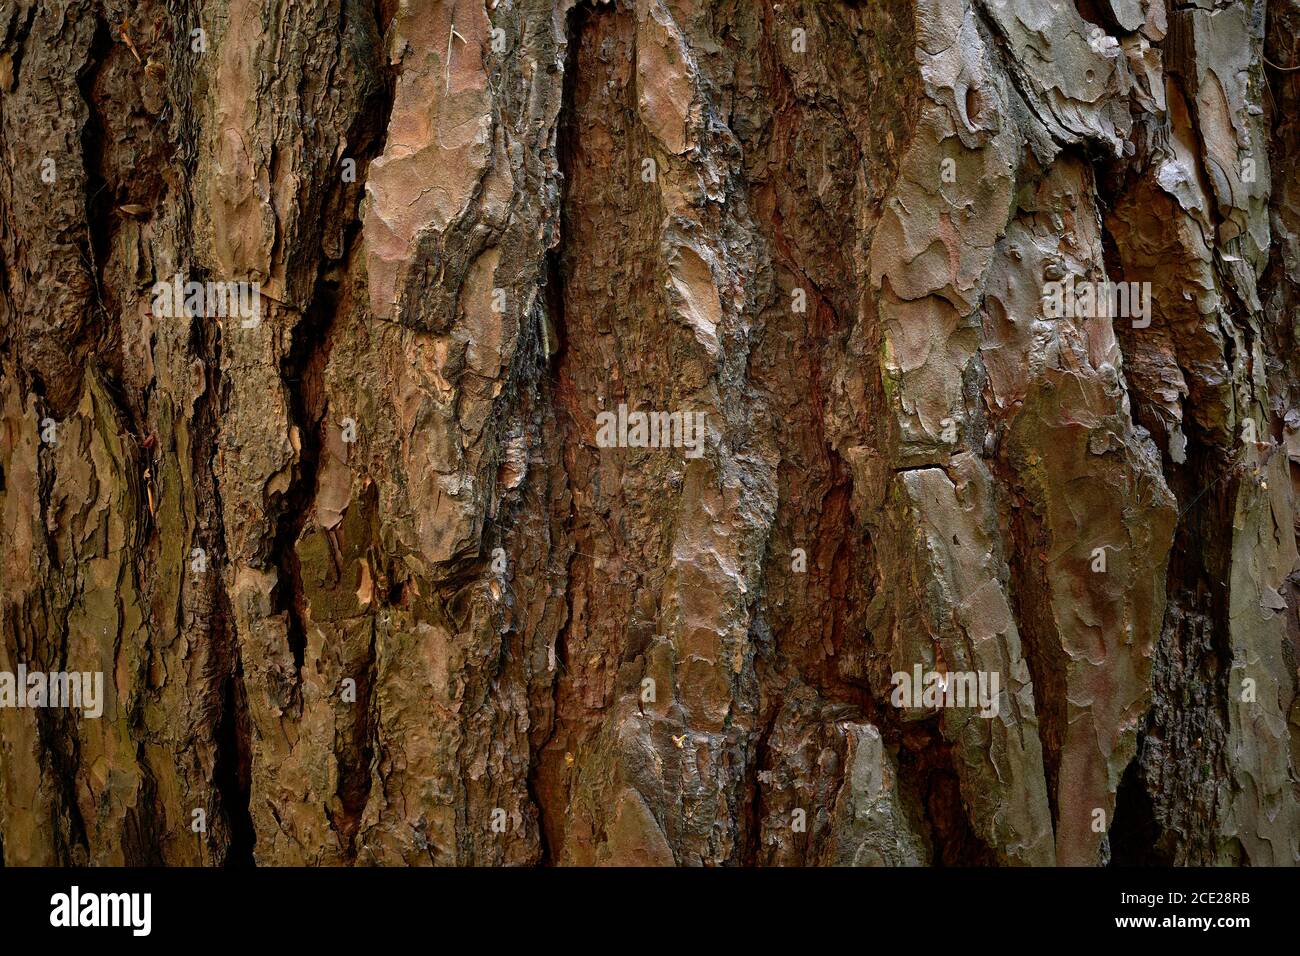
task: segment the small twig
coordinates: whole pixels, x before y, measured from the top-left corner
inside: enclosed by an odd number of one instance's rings
[[[445,94],[449,92],[450,76],[450,66],[453,43],[453,39],[460,39],[462,43],[466,42],[465,38],[456,31],[453,20],[449,28],[449,33],[445,72]]]
[[[143,62],[127,31],[129,27],[129,18],[124,20],[119,32],[121,37],[124,41],[139,65]]]

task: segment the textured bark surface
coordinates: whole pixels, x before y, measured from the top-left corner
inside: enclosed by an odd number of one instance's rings
[[[1300,2],[1296,0],[785,0],[7,0],[0,11],[0,670],[103,672],[105,712],[0,706],[0,863],[33,864],[1293,865],[1300,862],[1300,523]],[[704,414],[703,448],[603,447],[597,423],[619,408]],[[1045,309],[1049,282],[1149,282],[1150,323]],[[155,283],[257,283],[261,321],[159,312]],[[996,709],[895,704],[893,674],[996,674]]]

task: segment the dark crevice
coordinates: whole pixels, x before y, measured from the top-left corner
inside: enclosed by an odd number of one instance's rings
[[[228,843],[223,852],[227,865],[253,865],[255,834],[250,813],[251,785],[250,772],[251,734],[238,639],[230,600],[222,573],[208,573],[194,586],[199,590],[194,599],[210,608],[209,639],[225,670],[219,685],[210,688],[220,711],[212,741],[215,751],[212,781],[228,831]],[[207,553],[210,568],[225,564],[226,542],[219,487],[212,464],[217,456],[220,408],[225,405],[221,372],[221,339],[218,325],[196,318],[191,324],[191,353],[200,357],[207,384],[195,405],[191,469],[196,478],[195,499],[207,509],[195,532],[195,544]]]
[[[6,49],[12,50],[11,76],[16,77],[21,76],[21,69],[26,49],[26,41],[30,34],[33,23],[41,8],[39,4],[32,4],[24,8],[20,7],[18,12],[26,14],[23,18],[13,20],[14,28],[9,36],[0,37]]]
[[[70,712],[41,707],[36,712],[37,731],[44,757],[46,775],[60,795],[59,799],[51,802],[51,831],[54,835],[59,857],[63,865],[84,866],[89,862],[88,839],[76,792],[80,754],[80,739],[75,726],[75,718]],[[41,661],[41,669],[47,672],[61,670]]]
[[[339,777],[336,793],[342,807],[341,819],[330,821],[341,837],[348,860],[355,861],[357,854],[356,840],[364,810],[369,800],[372,776],[371,768],[374,752],[375,716],[372,705],[372,693],[376,660],[376,628],[372,617],[371,635],[366,657],[356,678],[356,703],[349,706],[359,709],[359,715],[345,740],[335,742],[339,760]]]
[[[119,311],[107,306],[100,300],[102,284],[102,264],[108,260],[111,241],[115,190],[107,177],[111,170],[105,154],[107,134],[96,89],[102,73],[110,69],[109,60],[113,44],[108,22],[98,17],[85,71],[77,78],[81,95],[88,108],[88,118],[82,131],[82,161],[86,178],[87,209],[86,263],[95,290],[96,326],[102,333]]]
[[[765,792],[757,775],[770,766],[769,759],[772,753],[771,741],[781,711],[779,707],[773,707],[769,716],[757,734],[752,764],[753,770],[746,781],[749,796],[745,808],[746,814],[741,826],[742,844],[739,855],[739,864],[750,868],[758,865],[762,847],[761,838]]]
[[[34,714],[41,767],[57,797],[50,801],[50,828],[57,857],[64,865],[85,866],[90,860],[89,842],[76,787],[81,763],[77,714],[54,708],[38,708]],[[84,66],[77,76],[78,89],[91,114],[82,132],[83,159],[89,188],[102,190],[102,182],[96,186],[97,164],[91,159],[98,155],[101,136],[89,87],[105,59],[108,42],[106,24],[98,17]],[[30,668],[51,672],[68,669],[68,619],[70,597],[49,596],[46,611],[49,621],[58,621],[57,631],[32,648],[11,648],[10,659],[25,660]],[[48,513],[54,486],[54,454],[43,443],[38,452],[38,488],[44,544],[53,579],[70,588],[75,555],[59,554]],[[98,287],[96,243],[93,237],[93,209],[87,209],[87,234],[76,242],[92,285]],[[83,315],[70,339],[77,378],[83,373],[82,362],[87,349],[82,332],[90,323]],[[88,310],[97,310],[95,326],[101,329],[108,324],[97,301],[86,303]],[[45,385],[36,373],[31,390],[39,397],[45,393]],[[61,419],[73,410],[69,408],[51,408],[48,414]],[[74,394],[80,395],[82,385],[79,381]],[[38,410],[38,421],[45,415]]]
[[[334,750],[338,764],[338,776],[335,793],[342,811],[337,813],[327,808],[332,828],[338,833],[345,856],[354,863],[357,855],[357,838],[365,808],[369,801],[372,782],[372,766],[375,750],[376,717],[373,690],[376,679],[377,649],[377,621],[373,614],[369,616],[370,632],[364,657],[349,664],[348,674],[355,680],[355,700],[342,702],[336,706]],[[365,515],[365,538],[372,542],[378,538],[379,486],[371,483],[355,506]],[[374,553],[365,560],[376,561]]]
[[[221,713],[216,732],[217,758],[214,770],[214,782],[229,831],[229,843],[226,849],[225,865],[232,867],[254,866],[255,831],[250,812],[251,774],[250,729],[242,666],[237,663],[235,671],[226,677],[221,690]]]
[[[1200,364],[1188,365],[1177,329],[1199,316],[1192,304],[1185,316],[1176,304],[1165,307],[1172,334],[1172,356],[1191,390],[1182,403],[1183,462],[1173,460],[1171,430],[1157,392],[1162,384],[1145,382],[1133,370],[1143,368],[1142,351],[1153,346],[1125,323],[1117,323],[1117,338],[1126,359],[1121,371],[1136,425],[1148,431],[1163,454],[1162,473],[1179,509],[1165,580],[1166,605],[1161,630],[1152,651],[1151,704],[1137,738],[1137,757],[1125,771],[1109,836],[1112,865],[1210,865],[1219,858],[1214,834],[1221,809],[1218,781],[1227,772],[1226,741],[1231,660],[1229,613],[1230,548],[1207,547],[1207,543],[1232,542],[1233,510],[1240,479],[1234,460],[1233,435],[1207,432],[1196,409],[1213,400],[1214,390]],[[1140,202],[1140,182],[1151,159],[1139,153],[1136,159],[1096,161],[1093,167],[1099,206],[1118,213]],[[1106,273],[1112,281],[1140,281],[1155,278],[1145,273],[1127,274],[1109,215],[1100,218]],[[1178,55],[1186,55],[1186,25],[1171,17],[1167,81],[1181,92],[1185,86]],[[1221,270],[1216,269],[1217,284],[1225,289],[1224,302],[1235,312],[1241,307]],[[1225,367],[1232,368],[1235,342],[1224,334]],[[1205,173],[1200,125],[1193,122],[1202,177]],[[1212,201],[1209,212],[1217,223],[1219,215]]]
[[[142,736],[136,736],[135,760],[141,771],[141,778],[136,806],[129,809],[124,817],[122,836],[124,862],[129,866],[162,866],[167,864],[163,854],[161,837],[166,831],[166,821],[160,818],[161,803],[158,792],[157,781],[147,761]],[[138,705],[127,717],[134,729],[139,727],[143,718]]]
[[[231,865],[252,865],[255,835],[249,809],[251,790],[247,767],[251,748],[249,722],[238,640],[224,574],[207,572],[192,583],[194,591],[187,604],[204,608],[208,616],[208,638],[224,672],[208,689],[213,699],[213,710],[219,715],[210,741],[215,753],[211,780],[228,832],[227,846],[213,845],[211,851]],[[195,480],[194,498],[201,508],[193,543],[207,554],[210,569],[225,564],[226,541],[219,486],[212,466],[218,454],[221,410],[225,405],[225,389],[230,386],[221,377],[221,333],[218,324],[197,316],[191,320],[189,350],[199,359],[206,383],[194,406],[190,468]]]
[[[1206,541],[1231,541],[1232,508],[1238,484],[1224,450],[1206,443],[1196,428],[1191,428],[1186,466],[1172,471],[1168,479],[1184,510],[1177,526],[1167,576],[1167,603],[1164,625],[1152,655],[1152,706],[1139,736],[1138,758],[1132,769],[1132,787],[1144,789],[1159,830],[1152,853],[1179,865],[1207,865],[1216,861],[1215,834],[1221,812],[1219,782],[1227,769],[1226,739],[1229,717],[1231,655],[1228,588],[1231,554],[1203,546]],[[1112,851],[1122,859],[1141,858],[1137,850],[1121,843],[1133,833],[1125,830],[1112,840]],[[1214,493],[1200,494],[1205,487],[1218,487]]]
[[[307,641],[305,618],[308,609],[298,548],[299,541],[315,519],[316,483],[328,425],[329,404],[325,376],[333,343],[332,334],[336,321],[352,309],[353,284],[340,272],[352,263],[360,230],[360,204],[370,165],[384,150],[396,87],[396,71],[381,61],[345,139],[356,164],[356,182],[346,184],[340,179],[325,206],[347,220],[339,261],[321,258],[311,299],[291,334],[290,347],[281,362],[281,376],[289,406],[289,422],[298,431],[299,449],[293,479],[280,504],[272,550],[278,572],[275,605],[285,613],[287,638],[299,682],[302,677]],[[370,796],[375,729],[372,696],[376,655],[375,623],[372,616],[370,638],[365,657],[348,674],[355,682],[356,699],[343,705],[343,713],[336,717],[334,750],[339,770],[335,791],[339,810],[325,809],[347,859],[355,863],[362,816]],[[373,484],[356,506],[366,515],[366,534],[377,539],[378,486]],[[381,4],[372,7],[376,42],[383,34],[385,15]],[[401,601],[401,582],[391,582],[384,592],[393,601]]]
[[[1109,33],[1117,33],[1122,32],[1108,4],[1097,0],[1075,0],[1076,9],[1082,19],[1091,24],[1104,29]]]
[[[936,867],[997,866],[996,854],[973,830],[962,798],[952,745],[945,740],[939,726],[940,716],[906,725],[903,729],[903,741],[898,756],[900,790],[916,796],[924,813],[924,822],[928,829],[933,855],[931,864]]]
[[[293,479],[280,504],[273,544],[273,553],[278,572],[275,599],[276,609],[286,614],[287,637],[296,671],[300,672],[304,662],[306,642],[304,619],[306,604],[296,546],[314,503],[317,471],[323,442],[322,429],[327,403],[322,376],[328,348],[327,336],[335,317],[338,295],[337,284],[320,279],[309,307],[292,332],[290,349],[281,362],[281,374],[289,404],[291,428],[296,428],[300,445]]]
[[[561,676],[567,668],[567,634],[574,615],[573,600],[574,562],[578,555],[574,547],[574,512],[572,508],[561,518],[551,515],[552,524],[558,520],[562,528],[549,543],[559,542],[567,551],[564,573],[567,584],[563,596],[566,610],[553,638],[556,670],[551,682],[552,727],[545,739],[532,748],[530,768],[525,784],[538,814],[538,828],[542,866],[558,865],[564,829],[563,817],[558,808],[550,808],[542,776],[544,772],[543,755],[549,752],[561,732],[560,713],[560,692]],[[558,351],[551,357],[559,368],[565,353],[564,290],[560,250],[558,246],[547,252],[543,308],[557,338]],[[568,132],[564,117],[571,115],[571,86],[574,70],[566,68],[560,137],[557,146],[562,171],[568,169],[566,163]],[[555,387],[548,378],[548,368],[543,366],[539,373],[540,399],[546,409],[558,410],[559,401]],[[571,11],[569,53],[575,57],[577,46],[575,17]],[[548,431],[559,431],[558,415],[554,415],[541,426]],[[561,196],[561,210],[565,204]],[[566,232],[562,223],[561,234]]]
[[[182,614],[198,611],[208,618],[207,637],[219,669],[205,688],[212,711],[218,715],[207,743],[213,750],[212,783],[225,825],[227,845],[211,847],[215,856],[234,866],[253,864],[256,835],[250,815],[251,784],[250,775],[251,732],[239,644],[223,573],[209,573],[189,583],[191,592],[176,610],[178,625]],[[227,548],[220,489],[214,466],[219,454],[220,419],[228,401],[229,384],[221,374],[222,331],[215,322],[191,319],[188,349],[203,372],[203,386],[192,408],[190,473],[194,476],[193,497],[198,510],[192,544],[205,550],[210,570],[227,565]],[[198,125],[191,96],[198,63],[186,43],[175,42],[164,45],[171,54],[167,74],[176,78],[169,86],[169,102],[159,120],[165,125],[170,151],[169,162],[175,166],[179,183],[193,183],[197,161]],[[197,281],[205,280],[191,267],[194,245],[194,196],[187,188],[180,190],[176,224],[181,238],[176,262],[177,270]],[[171,0],[168,5],[176,36],[187,37],[196,23],[191,5]]]
[[[747,376],[757,391],[773,402],[772,417],[782,422],[778,441],[785,450],[777,474],[778,498],[762,572],[763,592],[751,630],[761,699],[746,777],[747,803],[738,862],[755,866],[773,861],[763,840],[770,805],[783,804],[782,788],[769,782],[786,774],[803,799],[838,794],[846,787],[846,766],[802,778],[789,735],[816,734],[818,722],[863,721],[878,729],[891,756],[902,746],[902,722],[897,711],[876,704],[864,664],[872,639],[863,639],[870,583],[880,572],[863,516],[853,513],[853,473],[837,449],[844,438],[827,434],[827,408],[836,400],[829,378],[853,329],[859,293],[848,258],[862,226],[851,208],[809,186],[816,174],[807,156],[818,140],[849,168],[880,161],[855,127],[853,91],[815,97],[797,84],[783,57],[780,12],[765,4],[757,14],[740,7],[732,15],[753,20],[754,46],[736,52],[757,62],[762,100],[775,106],[762,126],[738,125],[742,151],[754,176],[749,204],[765,211],[754,227],[763,240],[758,287],[771,291],[752,308],[765,319],[748,358]],[[872,70],[872,54],[858,45],[863,37],[875,40],[878,20],[829,7],[827,28],[849,41],[834,54],[845,58],[844,70]],[[828,832],[810,821],[807,839],[797,851],[803,865],[817,865],[834,852]],[[801,687],[814,694],[823,707],[795,716],[782,711],[787,699]],[[793,288],[805,290],[807,312],[792,313],[789,305]],[[799,208],[819,210],[820,228],[809,229],[806,217],[790,213]],[[792,548],[805,550],[806,571],[792,570]],[[923,820],[908,819],[916,833],[926,832]],[[773,178],[756,173],[765,167],[781,170]],[[865,381],[880,381],[873,369],[862,372]],[[880,436],[868,433],[862,443],[876,445]],[[834,732],[837,750],[845,743],[843,732]],[[792,353],[803,357],[795,364],[784,358]],[[789,847],[775,849],[788,862]],[[748,31],[738,24],[737,38]]]
[[[300,445],[292,482],[280,501],[271,553],[279,575],[274,597],[276,609],[286,614],[287,639],[298,673],[304,665],[306,638],[304,619],[306,608],[297,543],[314,512],[316,486],[328,406],[324,375],[332,344],[331,331],[340,311],[350,306],[345,289],[334,271],[337,263],[321,259],[311,300],[292,330],[289,350],[281,359],[281,376],[289,406],[290,427],[296,428]],[[383,152],[395,94],[396,74],[390,67],[382,66],[345,139],[355,146],[356,182],[336,184],[349,221],[340,262],[345,268],[350,261],[360,229],[359,208],[370,163]],[[382,33],[382,8],[375,6],[376,27]]]
[[[542,425],[562,439],[565,429],[560,374],[569,352],[565,304],[566,275],[564,266],[565,240],[570,234],[570,191],[575,160],[578,60],[583,34],[598,13],[587,2],[580,2],[569,11],[566,24],[566,42],[560,108],[556,124],[555,150],[560,190],[558,198],[560,221],[558,241],[545,253],[542,315],[555,339],[554,350],[539,375],[540,400],[552,417]],[[552,758],[559,756],[553,749],[563,733],[560,696],[562,676],[566,671],[567,634],[573,621],[574,562],[578,557],[575,542],[575,511],[571,506],[563,516],[550,515],[552,523],[559,522],[563,530],[555,537],[567,551],[565,573],[568,584],[564,591],[565,613],[554,637],[556,669],[551,685],[553,723],[546,738],[533,746],[527,788],[537,811],[542,866],[559,864],[565,830],[563,802],[551,786],[564,771],[555,772]],[[549,329],[541,328],[536,333],[546,338]],[[556,369],[553,381],[549,370]]]
[[[1140,779],[1139,760],[1135,758],[1126,769],[1118,788],[1113,822],[1108,835],[1111,853],[1109,865],[1114,867],[1137,866],[1168,866],[1172,861],[1160,853],[1157,847],[1160,831],[1149,794]]]

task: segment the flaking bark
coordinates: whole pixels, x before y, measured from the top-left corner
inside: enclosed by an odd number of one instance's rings
[[[1253,864],[1300,863],[1300,589],[1295,578],[1300,454],[1300,172],[1300,4],[1293,0],[769,2],[699,0],[11,0],[0,8],[0,669],[103,671],[106,713],[0,707],[0,843],[5,864],[588,865]],[[617,408],[705,413],[705,450],[599,447],[596,417]],[[923,672],[998,674],[998,712],[893,704],[893,676]],[[1045,313],[1048,283],[1149,282],[1150,321]],[[259,320],[159,314],[152,289],[180,281],[258,283]]]

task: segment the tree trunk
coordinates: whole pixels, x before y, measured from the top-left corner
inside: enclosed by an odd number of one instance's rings
[[[1300,708],[1296,501],[1300,486],[1300,0],[841,0],[11,0],[0,5],[0,671],[103,673],[103,707],[29,706],[19,685],[0,709],[0,861],[12,864],[1293,864],[1300,861]]]

